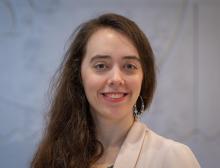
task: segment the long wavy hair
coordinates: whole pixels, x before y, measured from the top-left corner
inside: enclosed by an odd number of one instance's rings
[[[82,83],[81,74],[81,64],[85,55],[87,43],[93,33],[102,28],[110,28],[123,34],[129,38],[138,51],[141,61],[142,70],[144,75],[140,94],[144,101],[145,109],[148,107],[152,100],[156,82],[155,71],[154,56],[150,45],[146,36],[132,20],[120,15],[112,13],[108,13],[97,17],[82,24],[76,29],[71,37],[71,42],[58,72],[58,77],[53,86],[52,100],[48,115],[48,122],[42,139],[32,160],[31,165],[32,168],[89,168],[103,155],[103,145],[96,138],[95,124],[89,110],[89,104],[86,97]],[[140,109],[141,103],[137,101],[137,108]]]

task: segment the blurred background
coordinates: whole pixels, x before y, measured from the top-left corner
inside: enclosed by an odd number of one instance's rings
[[[220,54],[220,0],[214,0],[110,0],[10,0],[0,0],[0,168],[23,168],[28,166],[41,136],[44,125],[44,117],[48,107],[48,89],[50,81],[60,63],[68,45],[67,41],[69,36],[80,23],[105,12],[116,12],[124,15],[134,20],[148,36],[155,53],[157,64],[157,73],[158,83],[155,97],[151,107],[143,116],[142,120],[157,133],[176,140],[186,144],[193,150],[202,167],[213,168],[219,168],[220,148],[220,88]]]

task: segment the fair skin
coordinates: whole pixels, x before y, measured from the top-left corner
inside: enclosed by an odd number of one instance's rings
[[[121,146],[126,136],[134,121],[133,112],[133,107],[140,93],[143,76],[140,60],[137,50],[129,39],[121,33],[109,28],[101,28],[94,33],[90,38],[87,44],[86,51],[81,67],[81,73],[84,89],[90,106],[90,110],[95,123],[96,124],[97,138],[104,146],[104,155],[97,161],[96,167],[106,167],[114,163]]]

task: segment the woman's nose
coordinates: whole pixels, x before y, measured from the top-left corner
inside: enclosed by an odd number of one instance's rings
[[[124,85],[125,82],[123,72],[121,72],[120,68],[116,67],[111,70],[110,75],[108,80],[108,84],[112,86],[112,85],[117,86]]]

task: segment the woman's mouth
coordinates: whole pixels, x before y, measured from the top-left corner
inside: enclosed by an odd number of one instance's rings
[[[129,93],[119,92],[108,92],[106,93],[102,93],[103,97],[106,101],[117,103],[122,102],[128,94]]]

